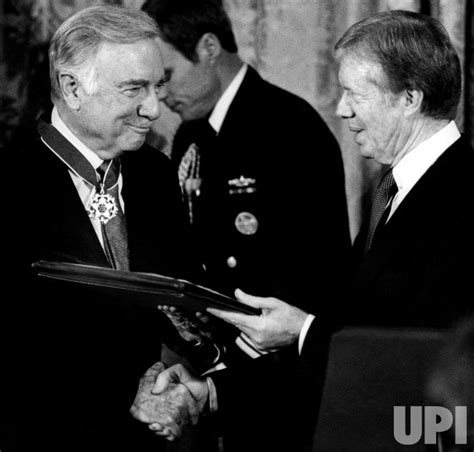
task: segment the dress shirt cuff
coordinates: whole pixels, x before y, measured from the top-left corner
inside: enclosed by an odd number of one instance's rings
[[[305,339],[308,331],[312,323],[315,318],[315,316],[309,313],[304,322],[299,335],[298,346],[298,351],[300,356],[302,351],[302,350]]]
[[[204,376],[212,372],[225,369],[228,367],[223,362],[219,362],[219,363],[202,373],[201,376]]]
[[[209,412],[211,415],[217,412],[218,408],[217,395],[217,391],[215,385],[211,377],[206,377],[206,381],[208,388],[208,396],[209,408]]]

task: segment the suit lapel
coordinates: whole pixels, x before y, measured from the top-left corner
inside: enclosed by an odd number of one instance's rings
[[[48,186],[45,192],[54,193],[54,200],[51,205],[52,211],[47,214],[49,220],[46,224],[49,230],[48,235],[50,242],[47,246],[56,255],[55,259],[62,259],[91,263],[99,265],[108,266],[107,260],[100,243],[71,178],[67,168],[45,145],[40,151],[43,155],[41,169],[37,168],[36,171],[41,175],[42,183]]]
[[[397,208],[387,223],[378,230],[371,250],[364,256],[360,249],[362,229],[354,243],[353,250],[353,256],[360,263],[358,273],[363,274],[365,280],[372,280],[380,273],[384,271],[386,264],[391,261],[391,256],[395,253],[399,253],[401,248],[406,249],[415,246],[418,240],[425,240],[431,233],[431,224],[451,220],[439,217],[438,212],[446,212],[445,208],[439,206],[454,202],[456,194],[453,189],[456,185],[456,180],[459,162],[468,162],[469,158],[465,153],[466,148],[463,144],[462,140],[458,140],[440,156],[436,162],[430,167],[410,191]]]
[[[255,152],[256,142],[259,138],[258,132],[262,119],[258,117],[258,113],[251,108],[261,97],[267,83],[258,74],[254,69],[249,66],[241,85],[229,107],[216,141],[216,148],[212,159],[218,167],[218,170],[225,180],[225,184],[229,180],[242,176],[256,178],[255,172],[258,167],[265,150],[261,149],[261,153]],[[253,141],[251,145],[247,145],[249,141]],[[214,166],[213,171],[217,170]]]
[[[235,139],[236,130],[242,129],[242,124],[245,124],[249,122],[248,116],[252,114],[248,106],[257,101],[258,101],[259,91],[266,82],[263,80],[253,68],[249,66],[246,74],[239,89],[230,105],[222,125],[218,136],[219,140]],[[245,134],[247,130],[240,130],[239,134]],[[245,116],[245,121],[242,121],[242,116]]]
[[[467,166],[472,159],[472,151],[470,155],[465,153],[466,148],[462,139],[457,141],[440,156],[413,187],[398,207],[386,225],[380,231],[380,240],[398,234],[406,236],[412,231],[417,231],[421,234],[425,231],[429,233],[429,224],[436,220],[440,211],[446,212],[449,205],[454,205],[458,197],[457,180],[460,176],[459,169],[460,162],[464,162]],[[445,218],[440,220],[451,221]]]

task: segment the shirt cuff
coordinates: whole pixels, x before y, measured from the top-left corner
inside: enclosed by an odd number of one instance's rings
[[[304,322],[299,335],[298,346],[298,350],[300,356],[302,351],[302,350],[307,333],[312,323],[315,318],[315,316],[309,313]]]
[[[218,409],[217,396],[217,391],[215,385],[211,377],[206,377],[206,382],[208,387],[208,391],[209,411],[210,414],[216,413]]]
[[[222,361],[214,366],[202,373],[201,376],[204,376],[212,372],[225,369],[228,367]]]

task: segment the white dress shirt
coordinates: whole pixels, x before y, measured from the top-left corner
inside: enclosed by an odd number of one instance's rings
[[[390,218],[402,201],[413,187],[424,174],[443,153],[456,141],[461,137],[460,133],[454,121],[451,122],[431,137],[420,144],[411,151],[407,153],[393,169],[393,176],[397,186],[398,190],[391,204]]]
[[[88,160],[96,171],[104,161],[77,138],[61,119],[55,106],[52,112],[51,121],[52,125]],[[70,168],[69,173],[85,209],[88,210],[93,197],[96,193],[96,187],[91,184]],[[100,221],[96,219],[90,218],[93,227],[102,246],[104,246]],[[120,173],[118,181],[120,194],[122,189],[122,176]],[[119,201],[124,213],[125,207],[121,194]],[[53,152],[55,151],[50,148]]]
[[[452,121],[431,137],[420,144],[404,156],[393,169],[393,176],[397,186],[398,190],[390,206],[390,213],[388,219],[393,215],[395,211],[409,192],[425,173],[444,152],[456,141],[461,137],[460,133],[454,121]],[[311,324],[316,316],[309,314],[304,323],[299,336],[298,347],[300,354],[308,331]]]
[[[219,133],[228,110],[238,90],[239,89],[246,74],[248,65],[244,63],[234,78],[228,86],[215,105],[209,118],[209,122],[212,127],[216,133]]]

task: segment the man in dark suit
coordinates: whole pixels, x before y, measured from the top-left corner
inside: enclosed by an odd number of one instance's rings
[[[314,360],[315,353],[331,332],[340,325],[416,326],[446,327],[472,310],[470,279],[474,265],[474,215],[471,206],[474,193],[471,181],[474,168],[474,154],[454,123],[460,96],[461,80],[459,60],[446,32],[438,21],[412,12],[390,11],[373,16],[352,26],[336,44],[336,56],[340,63],[339,80],[343,90],[337,113],[347,120],[363,155],[388,167],[375,194],[370,217],[363,226],[354,246],[355,267],[350,282],[340,282],[349,289],[341,292],[349,302],[340,300],[338,315],[311,315],[278,299],[256,297],[240,292],[235,293],[242,302],[263,310],[260,317],[213,310],[213,314],[237,326],[261,349],[292,347],[298,342],[302,367]],[[228,374],[211,376],[216,388],[193,377],[183,367],[169,369],[158,377],[158,393],[169,381],[185,383],[198,398],[210,399],[222,421],[232,420],[235,411],[258,410],[253,383],[254,375],[249,369],[237,379]],[[166,422],[156,427],[158,434],[166,435]],[[278,404],[281,394],[276,392],[273,403]],[[267,370],[275,372],[278,367],[267,366]]]
[[[385,175],[375,193],[371,214],[364,223],[353,247],[354,270],[347,295],[355,302],[339,315],[339,323],[347,325],[369,325],[446,327],[473,309],[469,297],[469,279],[474,263],[473,210],[466,207],[474,192],[470,180],[474,162],[474,155],[465,138],[461,136],[454,121],[459,100],[461,81],[459,60],[444,28],[434,19],[404,11],[392,11],[373,16],[351,27],[336,45],[336,56],[340,63],[339,78],[343,91],[337,112],[342,118],[347,120],[364,157],[374,159],[386,167]],[[243,301],[259,307],[265,302],[269,315],[276,322],[266,331],[249,318],[231,315],[225,318],[253,329],[261,346],[272,347],[283,345],[268,337],[279,337],[276,316],[281,309],[291,310],[288,306],[275,301],[274,312],[267,302],[243,295]],[[378,223],[373,224],[384,189],[387,193]],[[318,330],[320,322],[316,320],[310,330]],[[297,323],[291,327],[298,336],[299,331]],[[430,55],[429,61],[422,58],[426,54]],[[421,52],[420,41],[425,47]]]
[[[82,10],[62,24],[52,39],[49,51],[53,109],[50,121],[41,120],[36,135],[25,149],[16,149],[8,155],[15,175],[16,197],[9,211],[15,219],[11,239],[15,247],[11,260],[18,306],[15,313],[18,328],[11,334],[18,339],[14,368],[5,367],[8,372],[17,371],[17,392],[12,391],[12,406],[21,432],[19,442],[23,450],[76,451],[125,451],[160,450],[160,443],[129,415],[140,377],[146,369],[160,358],[161,342],[171,326],[167,318],[155,308],[149,311],[133,306],[133,300],[87,290],[73,290],[57,282],[48,286],[29,276],[32,263],[39,260],[61,261],[189,278],[195,274],[186,233],[185,212],[176,175],[169,158],[143,144],[152,122],[160,116],[159,93],[166,79],[154,21],[142,11],[106,5]]]

